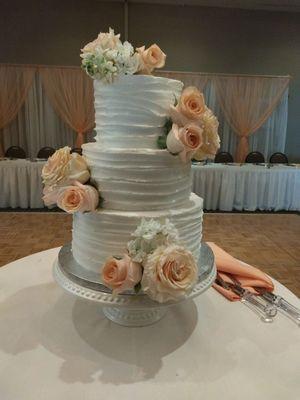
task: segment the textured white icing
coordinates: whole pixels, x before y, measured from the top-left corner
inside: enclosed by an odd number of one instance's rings
[[[83,152],[91,171],[91,177],[104,200],[103,208],[95,213],[76,213],[73,218],[73,237],[72,246],[73,256],[81,266],[90,271],[100,274],[103,265],[108,257],[125,254],[127,244],[142,218],[169,218],[178,229],[180,240],[193,254],[196,260],[199,255],[202,230],[203,200],[194,194],[190,195],[191,187],[191,178],[190,164],[184,164],[178,156],[171,155],[168,151],[157,149],[157,137],[163,133],[163,128],[169,113],[170,106],[181,93],[183,84],[178,81],[150,76],[124,76],[111,85],[104,85],[94,81],[97,142],[83,145]]]
[[[95,114],[97,136],[95,141],[100,141],[103,146],[110,148],[142,148],[157,149],[156,141],[158,136],[162,134],[164,125],[169,114],[170,105],[174,104],[175,98],[179,97],[183,86],[182,82],[166,78],[143,75],[125,76],[121,77],[112,84],[104,84],[98,81],[94,80]]]
[[[113,255],[122,255],[126,250],[127,242],[132,239],[131,235],[134,231],[142,218],[169,218],[178,230],[181,242],[191,251],[196,259],[198,259],[202,232],[202,210],[203,200],[193,193],[184,206],[163,211],[143,212],[131,212],[107,210],[100,210],[96,213],[75,213],[73,220],[73,241],[72,243],[73,255],[77,262],[86,269],[95,272],[101,272],[101,268],[107,258]]]
[[[191,188],[191,170],[190,163],[184,164],[178,156],[173,156],[166,150],[157,150],[138,149],[134,150],[126,149],[103,149],[96,143],[83,144],[83,153],[86,159],[90,169],[92,178],[95,182],[104,201],[102,207],[106,209],[125,210],[155,210],[166,209],[180,205],[189,199]]]

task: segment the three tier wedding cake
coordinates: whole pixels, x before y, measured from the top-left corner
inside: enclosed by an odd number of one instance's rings
[[[194,86],[183,89],[183,82],[151,75],[154,69],[164,66],[166,56],[156,44],[147,49],[143,46],[135,50],[128,42],[122,43],[112,29],[107,33],[100,33],[97,39],[82,48],[82,66],[94,80],[96,142],[82,145],[83,156],[71,152],[68,147],[58,150],[47,162],[42,173],[44,184],[44,203],[49,206],[55,204],[73,215],[73,229],[72,252],[75,259],[82,268],[100,274],[102,281],[116,295],[130,289],[142,290],[154,300],[164,302],[186,296],[197,282],[198,277],[197,268],[202,230],[202,199],[191,192],[191,159],[213,157],[219,147],[218,126],[217,120],[205,104],[203,96]]]

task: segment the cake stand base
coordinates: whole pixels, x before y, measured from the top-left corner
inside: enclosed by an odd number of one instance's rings
[[[120,325],[125,326],[132,327],[132,326],[136,327],[140,327],[150,325],[158,321],[165,316],[167,312],[167,308],[163,308],[141,309],[131,309],[111,307],[103,307],[102,309],[105,316],[110,320]]]
[[[93,273],[87,270],[77,263],[73,256],[70,244],[63,246],[60,251],[58,258],[55,262],[53,271],[55,279],[60,286],[68,292],[86,300],[97,302],[102,307],[104,315],[110,320],[120,325],[132,327],[138,327],[152,324],[160,320],[166,313],[169,307],[174,306],[188,299],[191,299],[205,292],[213,283],[216,275],[216,271],[212,249],[202,242],[198,262],[198,281],[192,291],[184,298],[164,303],[159,303],[150,299],[145,293],[141,292],[137,294],[133,291],[127,291],[117,296],[113,296],[111,290],[104,286],[101,281],[100,273]]]

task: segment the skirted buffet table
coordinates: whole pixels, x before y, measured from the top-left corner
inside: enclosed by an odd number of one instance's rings
[[[204,199],[204,208],[207,210],[220,210],[227,211],[238,210],[253,211],[257,210],[278,211],[282,210],[295,211],[300,211],[300,166],[271,165],[271,167],[267,165],[237,164],[212,164],[205,165],[197,164],[192,166],[193,178],[193,191]]]
[[[294,166],[275,165],[271,167],[261,165],[241,164],[205,164],[192,165],[193,181],[193,191],[204,199],[204,208],[208,210],[221,210],[225,211],[240,210],[250,211],[259,210],[278,211],[282,210],[295,211],[300,211],[300,166]],[[44,206],[42,200],[42,190],[41,171],[45,161],[16,160],[2,160],[0,162],[0,208],[40,208]]]

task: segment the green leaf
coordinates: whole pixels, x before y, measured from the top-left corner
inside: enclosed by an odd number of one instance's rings
[[[103,208],[104,201],[103,197],[99,196],[99,201],[97,209],[98,208]]]
[[[166,149],[167,148],[166,141],[167,137],[165,135],[163,136],[159,136],[157,140],[157,142],[158,148],[162,149]]]
[[[171,118],[167,118],[164,126],[164,132],[166,136],[167,136],[170,131],[172,128],[172,123],[173,125]]]
[[[134,286],[134,290],[137,295],[141,290],[141,283],[140,282]]]
[[[175,94],[174,95],[174,99],[175,97],[174,102],[174,107],[176,107],[178,103],[178,100]]]

